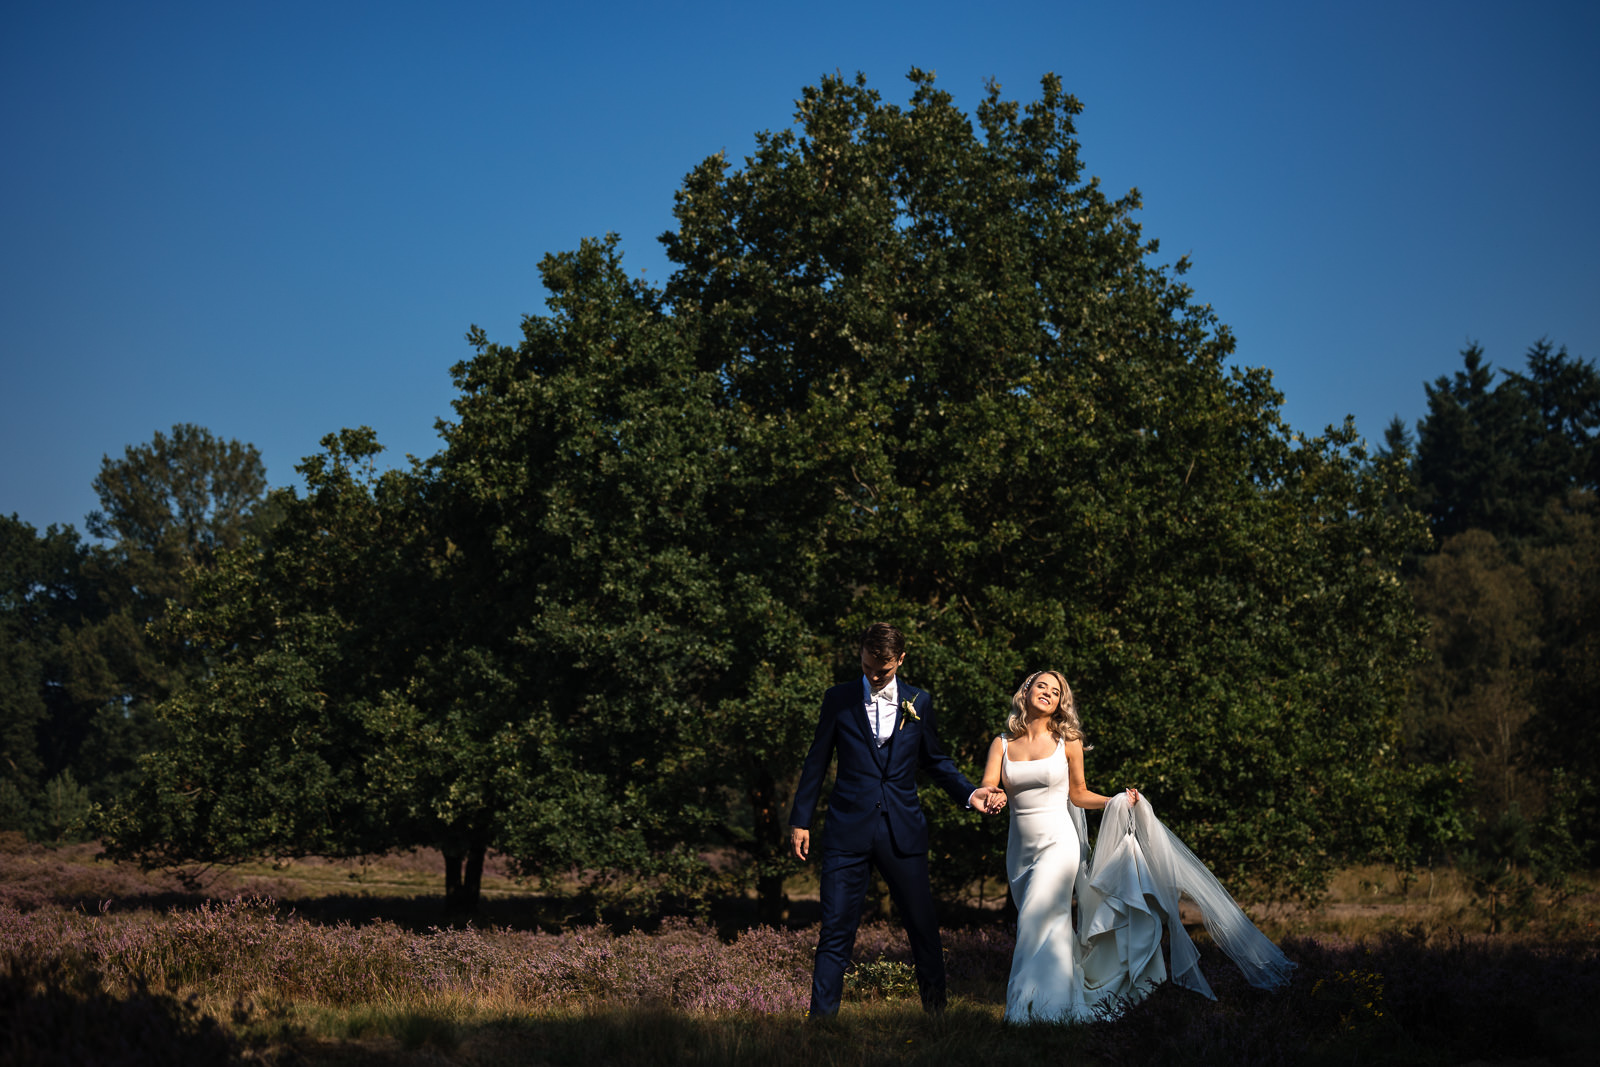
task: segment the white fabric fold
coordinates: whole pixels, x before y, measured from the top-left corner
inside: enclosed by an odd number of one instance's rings
[[[1018,907],[1017,942],[1007,994],[1006,1018],[1011,1021],[1083,1021],[1115,1015],[1170,976],[1177,984],[1216,999],[1198,966],[1200,955],[1179,918],[1179,897],[1186,896],[1198,906],[1210,936],[1253,985],[1268,988],[1287,983],[1294,966],[1254,925],[1209,870],[1157,818],[1147,797],[1132,806],[1124,793],[1113,797],[1104,812],[1097,846],[1089,850],[1085,813],[1067,800],[1066,763],[1059,749],[1052,758],[1018,763],[1006,759],[1003,777],[1012,794],[1011,834],[1007,854],[1008,875]],[[1163,958],[1162,932],[1168,936],[1167,960]],[[1070,904],[1076,897],[1076,923]]]
[[[1103,855],[1108,848],[1115,850],[1131,841],[1141,854],[1148,875],[1151,894],[1164,919],[1168,933],[1173,981],[1215,999],[1198,966],[1199,954],[1179,919],[1178,896],[1187,896],[1199,910],[1208,933],[1221,951],[1238,966],[1249,983],[1260,988],[1274,988],[1288,983],[1295,965],[1256,927],[1214,875],[1175,834],[1159,821],[1148,798],[1141,795],[1139,804],[1130,804],[1125,793],[1116,795],[1104,810],[1097,852]],[[1102,859],[1096,857],[1092,882],[1098,879]]]

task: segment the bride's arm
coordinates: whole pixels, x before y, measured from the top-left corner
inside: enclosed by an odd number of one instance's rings
[[[985,771],[980,785],[988,787],[1002,788],[1001,777],[1002,762],[1004,753],[1004,743],[1001,737],[997,736],[992,742],[988,753]]]
[[[1084,770],[1084,754],[1081,740],[1074,740],[1063,743],[1069,771],[1069,800],[1078,807],[1093,810],[1103,809],[1109,802],[1111,798],[1091,791],[1087,788]],[[1136,804],[1138,800],[1138,790],[1130,788],[1128,791],[1131,802]]]
[[[991,747],[981,785],[972,794],[968,805],[985,814],[994,814],[1004,809],[1007,800],[1003,787],[1000,783],[1000,766],[1001,756],[996,753],[1003,753],[1002,743],[997,737]]]

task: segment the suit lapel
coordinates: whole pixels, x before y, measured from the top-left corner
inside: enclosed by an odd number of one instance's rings
[[[895,724],[888,743],[884,747],[886,752],[893,747],[896,741],[910,724],[906,722],[907,715],[905,710],[907,701],[919,701],[921,697],[921,691],[914,688],[903,682],[897,682],[897,699]]]

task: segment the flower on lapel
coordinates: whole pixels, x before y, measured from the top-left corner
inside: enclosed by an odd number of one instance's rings
[[[905,715],[920,722],[920,716],[915,708],[914,697],[901,701],[901,708]],[[902,717],[899,729],[903,729],[905,724],[905,718]]]

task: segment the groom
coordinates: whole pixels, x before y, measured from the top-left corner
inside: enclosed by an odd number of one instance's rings
[[[790,822],[794,855],[803,862],[809,858],[811,827],[827,767],[837,751],[838,771],[830,797],[820,875],[822,926],[815,958],[810,1014],[817,1016],[837,1014],[845,970],[850,962],[869,878],[869,865],[878,868],[905,923],[924,1009],[935,1012],[945,1008],[946,986],[942,946],[928,875],[928,827],[918,801],[915,776],[921,766],[962,805],[987,812],[1004,807],[1004,793],[989,787],[975,788],[943,751],[936,733],[931,695],[895,677],[904,658],[905,636],[892,625],[880,622],[868,627],[861,639],[861,679],[828,689],[824,695],[815,738],[803,765]]]

